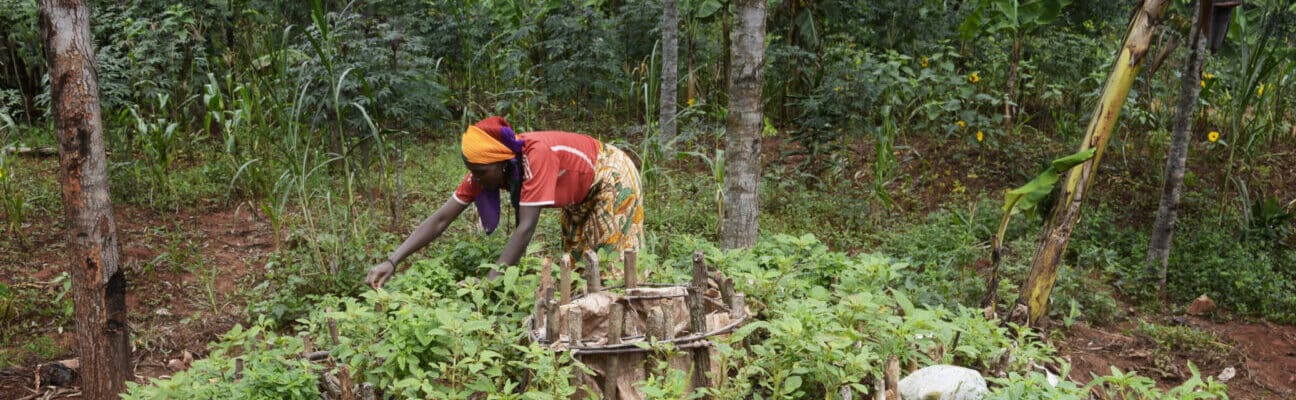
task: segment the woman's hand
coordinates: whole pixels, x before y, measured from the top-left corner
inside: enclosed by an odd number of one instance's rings
[[[384,286],[394,273],[394,266],[390,260],[384,260],[383,262],[372,267],[369,271],[365,281],[370,287],[376,290]]]

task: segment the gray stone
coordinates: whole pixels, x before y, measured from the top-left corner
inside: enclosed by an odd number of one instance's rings
[[[987,383],[980,373],[974,370],[962,367],[950,365],[933,365],[918,370],[898,382],[898,389],[901,399],[906,400],[978,400],[988,393]]]

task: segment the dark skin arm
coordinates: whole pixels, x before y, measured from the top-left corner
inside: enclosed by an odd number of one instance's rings
[[[498,265],[516,265],[522,256],[523,256],[536,228],[542,207],[536,206],[520,206],[518,211],[520,220],[518,225],[512,234],[497,262]]]
[[[389,260],[385,260],[381,263],[371,268],[366,278],[366,284],[376,289],[382,287],[391,277],[394,273],[395,266],[393,262],[398,263],[409,255],[417,251],[441,235],[451,222],[463,212],[467,206],[450,199],[428,218],[424,220],[406,240],[389,256]]]
[[[467,206],[450,199],[436,212],[422,223],[390,256],[391,261],[399,262],[409,255],[417,251],[441,235],[448,226]],[[519,213],[520,221],[497,261],[497,265],[506,266],[516,265],[525,252],[537,225],[542,207],[534,206],[520,206]],[[371,268],[366,279],[366,284],[375,289],[382,287],[394,274],[395,266],[385,259],[383,262]],[[502,274],[495,269],[488,273],[487,278],[492,280]]]

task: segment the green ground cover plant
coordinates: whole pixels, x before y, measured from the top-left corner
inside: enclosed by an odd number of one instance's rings
[[[554,353],[524,342],[522,321],[532,308],[539,259],[529,258],[496,281],[450,282],[460,277],[446,256],[419,261],[384,290],[366,291],[356,296],[325,296],[286,333],[268,329],[274,322],[262,319],[247,328],[238,327],[221,337],[209,357],[170,378],[145,385],[132,384],[126,399],[140,399],[223,394],[238,397],[318,396],[313,377],[326,366],[297,359],[305,338],[331,354],[357,378],[374,384],[388,396],[451,398],[562,398],[574,391],[567,377],[582,365],[564,353]],[[929,297],[929,288],[906,281],[912,265],[878,254],[849,255],[832,251],[813,236],[773,235],[750,250],[722,251],[707,242],[696,241],[716,268],[733,278],[739,289],[748,294],[758,318],[718,344],[726,366],[717,386],[708,391],[718,398],[816,398],[835,393],[844,387],[864,393],[890,355],[907,364],[953,363],[983,370],[996,369],[1006,350],[1013,353],[993,397],[1037,389],[1042,397],[1081,394],[1099,383],[1081,387],[1071,383],[1045,388],[1037,364],[1065,364],[1052,348],[1035,339],[1033,330],[986,320],[977,309],[920,303],[912,299]],[[1223,385],[1198,379],[1166,393],[1148,386],[1149,379],[1118,372],[1096,380],[1111,391],[1133,391],[1157,398],[1176,398],[1201,388],[1219,394]],[[690,254],[685,251],[658,256],[658,260],[678,259],[682,262],[646,264],[644,268],[683,269]],[[650,380],[643,385],[647,393],[679,393],[670,380]],[[232,379],[233,359],[243,359],[243,379]],[[328,321],[335,321],[339,339],[331,341]]]

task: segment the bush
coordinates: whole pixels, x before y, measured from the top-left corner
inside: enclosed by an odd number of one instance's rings
[[[517,345],[523,338],[523,320],[532,309],[538,260],[527,257],[520,268],[510,268],[499,280],[445,284],[451,266],[443,259],[426,260],[391,281],[386,290],[366,291],[355,297],[322,296],[301,323],[302,334],[289,337],[265,331],[272,321],[263,319],[250,329],[237,327],[216,343],[210,357],[196,363],[193,368],[147,386],[131,384],[127,399],[191,397],[288,398],[318,396],[313,380],[324,368],[294,357],[302,348],[301,337],[311,337],[357,377],[376,385],[385,395],[405,398],[564,398],[575,392],[568,380],[575,369],[585,368],[567,353],[555,353],[534,345]],[[738,290],[747,293],[758,318],[717,343],[725,376],[709,391],[717,398],[824,398],[846,386],[863,393],[869,389],[857,383],[882,375],[883,362],[892,355],[905,364],[953,363],[983,370],[992,370],[1005,351],[1013,351],[1001,392],[1043,387],[1031,366],[1036,363],[1065,363],[1031,330],[984,319],[979,310],[912,301],[924,288],[905,286],[909,266],[880,254],[851,256],[832,251],[812,236],[777,235],[763,239],[754,249],[722,251],[707,243],[698,243],[718,270],[735,280]],[[1098,380],[1114,385],[1107,390],[1131,389],[1163,396],[1138,376],[1118,374]],[[668,380],[652,379],[643,386],[646,393],[679,394],[682,389]],[[245,360],[244,380],[229,379],[235,356]],[[684,270],[686,263],[675,263],[673,253],[658,270]],[[1063,384],[1048,393],[1076,393],[1074,384]],[[336,344],[329,337],[329,320],[337,324],[339,335]],[[1192,389],[1203,385],[1199,379],[1184,385]],[[1217,393],[1223,386],[1211,382],[1210,390]]]

